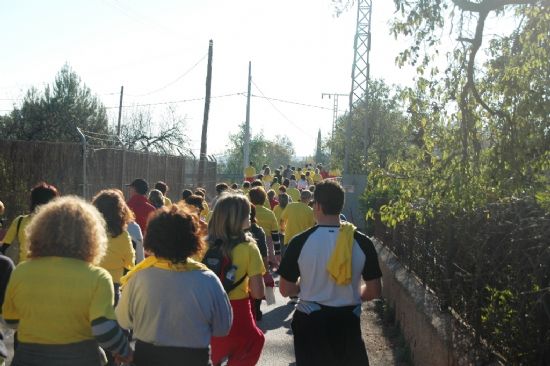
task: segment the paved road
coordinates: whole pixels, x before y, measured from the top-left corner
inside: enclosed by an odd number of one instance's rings
[[[294,305],[288,304],[288,299],[283,298],[280,294],[278,288],[275,287],[276,303],[268,307],[265,302],[262,303],[263,319],[259,322],[259,326],[264,332],[266,340],[258,366],[282,366],[295,365],[292,333],[290,329],[290,322],[294,309]]]

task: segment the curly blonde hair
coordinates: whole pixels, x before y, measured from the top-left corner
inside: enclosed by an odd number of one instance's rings
[[[66,257],[80,259],[93,264],[98,264],[105,253],[107,241],[104,219],[97,209],[89,203],[76,196],[58,198],[45,205],[39,207],[36,213],[26,229],[29,246],[28,258],[35,258],[53,256]]]

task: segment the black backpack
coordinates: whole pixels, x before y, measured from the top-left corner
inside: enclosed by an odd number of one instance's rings
[[[237,267],[233,265],[230,257],[224,255],[222,248],[222,240],[218,240],[211,245],[205,254],[202,262],[219,277],[226,292],[228,294],[242,283],[248,275],[244,273],[243,277],[236,281],[235,275]],[[236,245],[236,242],[232,247]]]

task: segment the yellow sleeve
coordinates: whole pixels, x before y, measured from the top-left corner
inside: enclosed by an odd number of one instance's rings
[[[257,275],[263,275],[265,272],[265,267],[258,247],[254,244],[249,244],[249,259],[247,275],[250,277]]]
[[[114,311],[114,296],[113,283],[110,275],[105,269],[96,268],[99,272],[96,284],[90,305],[89,314],[89,318],[90,322],[96,319],[103,317],[108,319],[117,320]]]
[[[135,250],[134,250],[130,236],[127,232],[126,232],[122,234],[126,234],[124,238],[124,245],[121,249],[123,250],[123,258],[124,268],[129,269],[131,269],[135,264]]]
[[[16,270],[14,270],[8,283],[8,285],[5,293],[4,302],[2,306],[2,317],[6,320],[19,320],[20,316],[17,310],[13,301],[15,296],[16,288],[17,277]]]
[[[273,212],[269,212],[271,213],[271,232],[278,232],[279,230],[279,226],[275,215]],[[267,232],[266,235],[268,234]]]
[[[17,233],[17,228],[19,220],[23,220],[23,216],[19,216],[14,220],[13,220],[8,229],[8,230],[5,235],[2,242],[4,244],[10,244],[15,240]],[[21,222],[20,231],[21,229],[22,224]]]

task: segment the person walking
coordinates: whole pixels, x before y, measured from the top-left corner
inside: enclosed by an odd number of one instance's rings
[[[344,189],[335,181],[323,181],[317,185],[314,194],[313,210],[317,225],[291,239],[278,271],[280,277],[280,291],[283,296],[299,296],[300,300],[295,311],[291,325],[294,337],[294,347],[297,366],[368,366],[369,362],[366,349],[362,338],[360,325],[361,303],[379,297],[381,293],[381,273],[375,249],[371,241],[351,224],[340,221],[339,215],[344,205]],[[360,282],[361,278],[366,282],[363,286]]]
[[[220,365],[224,359],[228,358],[227,366],[253,366],[258,362],[265,340],[263,333],[256,325],[253,317],[249,295],[254,299],[263,299],[265,290],[263,279],[265,269],[259,249],[251,235],[245,231],[250,225],[250,203],[246,197],[240,194],[229,193],[219,198],[208,227],[209,234],[208,238],[209,246],[221,245],[221,249],[227,259],[231,260],[231,275],[236,283],[241,282],[238,286],[229,291],[229,297],[233,311],[234,320],[228,335],[224,337],[213,337],[211,344],[213,365]]]
[[[142,232],[144,235],[146,232],[147,224],[147,220],[150,214],[155,211],[155,207],[149,202],[146,195],[149,189],[148,183],[144,179],[138,178],[131,183],[127,185],[130,190],[130,198],[127,203],[130,208],[133,212],[135,216],[135,222],[139,225]]]
[[[12,366],[55,366],[64,365],[97,366],[106,361],[105,355],[100,351],[99,346],[115,355],[121,362],[131,363],[132,353],[127,340],[117,323],[114,308],[113,282],[108,271],[96,266],[104,255],[107,241],[104,219],[94,206],[73,195],[57,199],[39,209],[27,228],[29,247],[28,259],[16,267],[9,281],[2,309],[2,316],[9,325],[17,328],[18,345],[12,362]]]
[[[315,224],[315,220],[312,208],[307,205],[311,199],[312,193],[308,190],[301,191],[300,201],[289,203],[282,212],[280,216],[280,222],[282,227],[281,231],[285,233],[283,245],[281,247],[281,255],[284,256],[286,250],[289,242],[296,235],[314,226]]]
[[[274,213],[268,208],[264,206],[267,201],[267,196],[263,187],[254,187],[249,193],[250,202],[256,206],[256,220],[258,225],[263,229],[266,236],[268,251],[268,260],[274,264],[278,265],[280,254],[279,225]]]
[[[16,240],[19,242],[19,255],[12,255],[11,258],[15,264],[25,261],[27,257],[28,248],[26,228],[28,226],[38,207],[47,203],[59,196],[59,192],[55,186],[42,182],[32,188],[30,196],[30,214],[18,216],[11,224],[4,237],[0,251],[5,254],[9,246]]]
[[[102,190],[93,198],[92,203],[102,215],[106,223],[108,238],[106,252],[99,265],[110,273],[113,281],[114,286],[115,306],[117,305],[120,295],[121,279],[125,270],[130,270],[135,264],[136,257],[131,238],[127,230],[128,224],[132,219],[132,215],[131,211],[117,191],[113,190]]]
[[[144,240],[144,246],[152,255],[122,278],[124,289],[116,313],[120,325],[124,328],[133,330],[133,336],[136,341],[134,359],[134,366],[172,366],[184,364],[191,366],[204,366],[211,365],[209,344],[212,336],[224,336],[229,332],[232,322],[232,312],[228,297],[218,277],[203,264],[191,258],[204,250],[205,243],[200,231],[199,217],[187,208],[172,205],[158,210],[151,217],[147,233]]]

